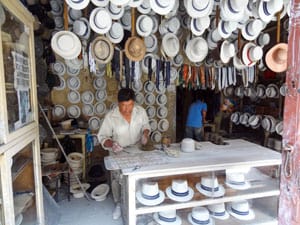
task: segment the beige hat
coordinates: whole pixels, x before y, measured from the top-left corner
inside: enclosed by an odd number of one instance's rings
[[[112,43],[109,40],[109,39],[103,36],[97,36],[93,41],[91,45],[92,53],[93,56],[96,61],[101,64],[105,64],[109,62],[113,58],[113,54],[114,50]]]
[[[144,42],[141,38],[137,37],[131,37],[126,41],[125,46],[125,54],[127,57],[129,59],[133,61],[140,61],[144,58],[146,51],[146,47]]]
[[[286,70],[287,68],[287,58],[288,48],[288,44],[284,43],[279,43],[271,48],[267,53],[265,59],[267,65],[272,71],[277,72],[282,72]]]

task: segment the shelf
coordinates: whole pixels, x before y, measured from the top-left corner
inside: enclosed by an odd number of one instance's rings
[[[19,157],[18,156],[12,166],[12,179],[13,181],[19,176],[26,166],[27,165],[31,162],[32,162],[32,158],[28,157],[20,156]]]

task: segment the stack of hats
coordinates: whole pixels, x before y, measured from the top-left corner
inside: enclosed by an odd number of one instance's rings
[[[70,168],[70,185],[76,184],[77,182],[76,176],[80,179],[82,178],[83,166],[83,161],[84,157],[82,153],[75,152],[71,152],[73,153],[68,154],[68,160]],[[65,173],[64,176],[66,182],[68,182],[68,174]]]
[[[58,149],[56,148],[42,148],[40,154],[41,154],[41,158],[42,166],[45,166],[50,165],[56,163],[57,163],[58,151]]]

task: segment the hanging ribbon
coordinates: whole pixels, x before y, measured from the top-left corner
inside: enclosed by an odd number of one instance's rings
[[[152,79],[152,72],[153,74],[152,65],[152,57],[149,57],[148,60],[148,80],[151,81]]]
[[[160,59],[157,59],[156,62],[156,87],[159,92],[159,80],[160,78],[159,77],[161,65],[161,63]]]
[[[128,58],[126,56],[125,58],[125,74],[126,88],[129,88],[130,78],[130,62]]]
[[[165,87],[167,88],[168,85],[170,85],[170,79],[171,65],[170,61],[167,61],[166,64],[166,78]]]

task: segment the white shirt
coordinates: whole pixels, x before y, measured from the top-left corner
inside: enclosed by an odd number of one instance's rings
[[[124,119],[119,110],[119,107],[116,107],[108,112],[105,117],[97,135],[99,141],[104,149],[111,149],[104,146],[104,142],[108,139],[112,139],[112,140],[117,142],[123,147],[135,144],[140,141],[144,130],[148,129],[150,132],[149,120],[145,109],[140,106],[135,105],[132,112],[131,119],[130,123]]]

